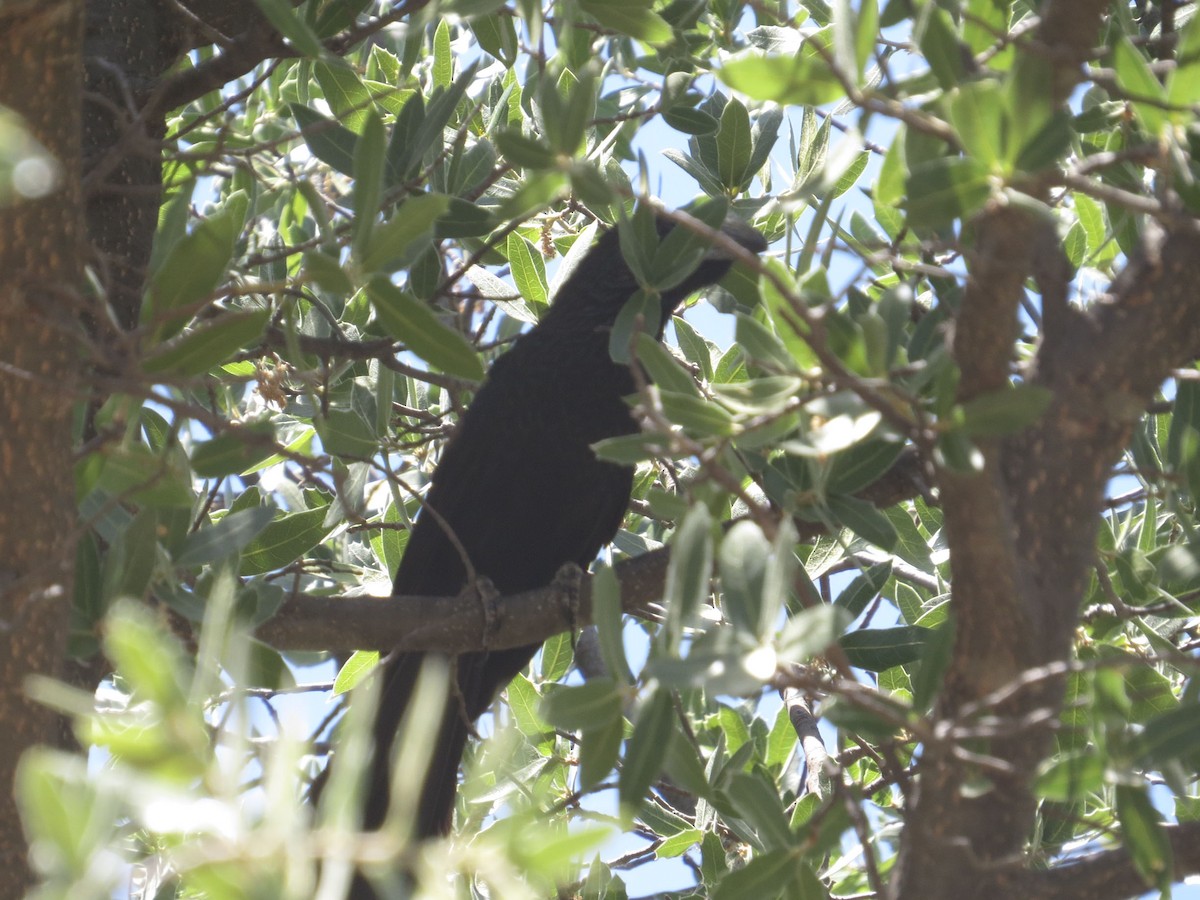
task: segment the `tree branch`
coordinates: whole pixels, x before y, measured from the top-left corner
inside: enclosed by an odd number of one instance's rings
[[[542,642],[553,635],[592,623],[591,578],[585,576],[579,588],[577,609],[569,608],[564,593],[553,585],[496,600],[496,622],[488,627],[486,644],[483,611],[473,591],[454,597],[335,597],[297,593],[289,598],[275,616],[257,627],[255,636],[280,649],[304,651],[321,650],[343,653],[359,649],[436,651],[453,654],[485,649],[496,650]],[[653,616],[652,605],[662,597],[669,560],[669,546],[618,562],[614,568],[620,582],[623,610],[632,615]],[[911,448],[901,454],[888,472],[856,496],[883,508],[919,495],[923,489],[918,456]],[[796,520],[801,540],[812,539],[826,532],[821,524]]]
[[[1116,900],[1141,894],[1152,889],[1137,871],[1127,850],[1122,846],[1076,859],[1068,860],[1043,871],[1024,872],[1011,886],[1012,894],[1026,900]],[[1177,825],[1165,825],[1164,829],[1172,849],[1174,865],[1173,881],[1200,873],[1200,822],[1188,822]]]

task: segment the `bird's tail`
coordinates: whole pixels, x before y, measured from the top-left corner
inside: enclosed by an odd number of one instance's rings
[[[392,751],[399,727],[412,700],[426,654],[399,654],[387,663],[381,673],[383,681],[374,733],[375,754],[371,764],[364,810],[364,828],[379,829],[387,815],[390,792]],[[448,834],[451,828],[456,794],[458,769],[469,734],[469,727],[458,693],[452,689],[446,701],[437,735],[430,752],[412,833],[417,840]],[[407,728],[425,728],[427,723],[411,722]],[[422,774],[413,772],[405,777],[419,778]]]

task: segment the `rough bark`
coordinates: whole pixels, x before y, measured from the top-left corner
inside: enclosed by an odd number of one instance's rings
[[[1166,233],[1151,226],[1141,251],[1104,297],[1082,315],[1065,306],[1054,267],[1045,261],[1044,232],[1028,215],[1003,207],[986,211],[976,224],[976,248],[968,260],[970,276],[954,335],[954,353],[962,374],[959,396],[962,401],[1005,386],[1010,377],[1018,307],[1027,277],[1037,276],[1047,314],[1047,333],[1024,380],[1051,390],[1052,404],[1039,422],[1015,436],[983,445],[984,466],[977,474],[940,470],[938,484],[951,552],[955,646],[934,716],[947,725],[975,712],[989,694],[1029,670],[1069,658],[1107,481],[1133,426],[1171,370],[1200,354],[1200,307],[1193,294],[1200,272],[1200,234],[1193,223],[1174,223]],[[950,742],[925,746],[891,890],[899,898],[1001,898],[1025,895],[1024,848],[1037,808],[1030,781],[1051,745],[1050,728],[1018,728],[1019,717],[1037,709],[1058,711],[1062,697],[1063,679],[1041,679],[985,711],[1011,720],[1011,733],[970,750],[987,756],[987,766],[968,765]],[[1053,72],[1054,100],[1061,104],[1079,79],[1080,64],[1094,42],[1105,6],[1092,0],[1054,0],[1045,6],[1037,40]]]
[[[0,477],[6,486],[0,519],[0,718],[5,734],[0,750],[0,898],[22,897],[30,876],[25,843],[13,796],[14,775],[20,754],[31,745],[54,740],[59,730],[55,715],[25,699],[24,682],[32,674],[52,675],[60,672],[68,626],[68,600],[72,592],[74,491],[70,475],[72,390],[79,358],[74,325],[81,271],[79,166],[80,148],[79,108],[82,76],[82,0],[43,1],[6,7],[0,14],[0,103],[22,116],[27,130],[58,163],[56,186],[41,196],[14,197],[0,219],[0,454]]]

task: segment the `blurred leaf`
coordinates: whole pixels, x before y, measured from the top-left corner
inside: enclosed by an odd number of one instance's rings
[[[1163,891],[1168,891],[1172,880],[1173,854],[1159,814],[1152,804],[1145,787],[1118,784],[1115,789],[1117,817],[1121,825],[1121,838],[1133,861],[1135,868],[1148,883]]]
[[[1053,393],[1048,389],[1037,385],[1021,384],[979,395],[962,404],[965,432],[974,437],[995,437],[1014,433],[1036,422],[1049,406],[1053,399]]]
[[[271,310],[263,309],[226,313],[202,324],[174,339],[153,349],[144,359],[143,368],[147,373],[181,377],[190,377],[202,374],[226,361],[239,350],[257,341],[270,318]]]
[[[919,40],[921,52],[929,64],[940,86],[945,90],[952,90],[966,80],[967,76],[964,65],[963,54],[963,47],[959,44],[954,23],[947,11],[937,6],[930,8],[925,19],[925,29]]]
[[[728,60],[717,72],[718,78],[731,87],[756,100],[770,100],[786,106],[819,106],[841,99],[844,94],[844,89],[821,53],[832,55],[832,28],[825,28],[805,37],[803,45],[797,54],[785,56],[764,56],[753,50]]]
[[[612,772],[617,763],[621,746],[624,740],[624,720],[618,715],[583,728],[579,753],[579,784],[581,789],[587,790],[599,784]]]
[[[621,698],[615,682],[610,678],[598,678],[578,686],[554,686],[547,689],[541,704],[541,714],[545,720],[556,727],[574,731],[600,728],[621,718]]]
[[[684,634],[684,628],[689,625],[702,604],[709,595],[713,560],[712,519],[706,507],[700,503],[691,507],[676,530],[672,545],[663,598],[668,612],[664,628],[668,652],[677,653]]]
[[[674,707],[670,691],[660,686],[640,708],[626,752],[623,766],[620,774],[619,793],[622,804],[630,808],[637,808],[642,802],[651,784],[663,767],[666,752],[674,731]]]
[[[672,30],[666,21],[658,14],[652,10],[652,0],[580,0],[579,7],[594,18],[602,25],[623,34],[651,43],[661,43],[671,40]]]
[[[991,194],[991,186],[987,170],[976,159],[948,157],[919,164],[910,169],[906,190],[908,219],[912,226],[922,228],[935,228],[950,224],[956,218],[969,216],[979,209]]]
[[[593,616],[604,661],[611,675],[622,684],[633,684],[635,680],[630,668],[625,652],[621,595],[621,586],[611,566],[601,566],[596,572],[592,581],[592,598]]]
[[[189,535],[174,562],[180,566],[195,566],[213,562],[241,551],[272,520],[275,511],[269,506],[259,506],[228,513],[212,524]]]
[[[1119,85],[1133,98],[1133,109],[1149,136],[1153,139],[1158,137],[1165,123],[1165,114],[1158,105],[1164,101],[1164,88],[1152,71],[1147,60],[1126,35],[1119,34],[1113,44],[1113,64]]]
[[[217,478],[244,472],[274,453],[273,428],[269,422],[250,422],[238,427],[233,427],[212,440],[196,443],[191,454],[192,468],[196,475],[203,478]]]
[[[237,240],[244,226],[249,202],[243,192],[237,192],[228,197],[213,215],[199,221],[191,232],[180,238],[167,252],[162,262],[152,274],[150,281],[150,302],[143,307],[143,322],[160,324],[171,322],[170,326],[160,330],[161,337],[169,337],[180,330],[189,318],[199,312],[197,304],[211,296],[224,279],[231,262]]]
[[[360,264],[365,273],[387,272],[395,261],[405,259],[412,246],[432,233],[438,220],[451,207],[451,198],[441,194],[418,194],[407,199],[397,209],[389,220],[381,225],[372,222],[365,234]]]
[[[750,825],[758,836],[763,847],[770,850],[792,846],[794,840],[785,816],[778,789],[759,773],[748,774],[739,772],[733,775],[727,793],[728,798],[740,817]]]
[[[273,27],[307,57],[322,57],[325,52],[320,40],[304,21],[297,16],[291,4],[285,0],[253,0]]]

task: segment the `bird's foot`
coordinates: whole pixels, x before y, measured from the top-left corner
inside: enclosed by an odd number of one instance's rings
[[[485,651],[489,648],[499,626],[500,614],[498,602],[501,596],[491,579],[481,575],[475,577],[472,585],[479,599],[483,618],[482,647]]]

